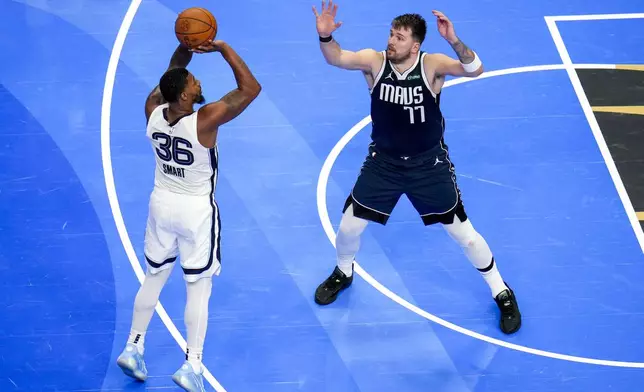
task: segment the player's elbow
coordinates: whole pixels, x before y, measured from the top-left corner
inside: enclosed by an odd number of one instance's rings
[[[262,87],[260,83],[258,81],[255,86],[253,88],[251,92],[254,100],[258,95],[259,95],[262,90]]]
[[[335,66],[338,67],[341,65],[341,56],[325,56],[326,63],[329,65]]]
[[[482,63],[481,65],[477,70],[476,72],[475,70],[475,76],[477,77],[484,73],[484,67]]]
[[[477,70],[465,74],[467,75],[465,76],[474,78],[479,76],[484,73],[484,68],[482,64],[481,65]]]
[[[255,81],[255,83],[251,84],[251,85],[244,89],[244,94],[246,98],[246,100],[251,101],[258,97],[262,89],[262,86],[258,83],[260,82]]]
[[[347,61],[346,56],[341,52],[337,53],[335,52],[329,53],[325,52],[324,55],[325,60],[327,64],[337,67],[342,68],[344,68],[344,66]]]

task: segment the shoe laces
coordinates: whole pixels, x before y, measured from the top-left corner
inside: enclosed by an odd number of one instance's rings
[[[513,314],[515,310],[514,304],[509,292],[504,295],[498,300],[499,306],[503,315],[508,316],[514,315]]]
[[[334,270],[332,274],[327,279],[324,283],[324,288],[327,289],[332,289],[336,287],[341,284],[342,281],[345,277],[340,273],[336,270]]]

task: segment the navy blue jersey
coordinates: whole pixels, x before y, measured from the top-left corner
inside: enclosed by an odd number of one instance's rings
[[[371,101],[372,139],[379,150],[401,156],[413,156],[433,148],[441,143],[444,131],[444,119],[439,107],[440,99],[440,92],[437,96],[431,91],[423,67],[424,52],[419,53],[415,64],[401,75],[386,58],[386,52],[383,52],[384,58],[384,63],[374,81],[375,85],[371,88]]]

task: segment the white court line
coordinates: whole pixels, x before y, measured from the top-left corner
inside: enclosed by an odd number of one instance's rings
[[[415,306],[399,296],[377,281],[356,262],[354,271],[377,290],[395,302],[418,315],[449,329],[480,340],[503,347],[535,355],[574,362],[607,366],[631,368],[644,368],[644,362],[629,362],[599,359],[575,356],[546,351],[511,343],[484,335],[456,325]],[[367,116],[349,130],[332,149],[322,167],[318,181],[317,190],[317,201],[318,211],[323,228],[331,243],[335,246],[335,232],[329,217],[326,200],[326,191],[330,173],[333,166],[340,153],[353,137],[371,122],[371,117]],[[476,79],[468,78],[455,79],[445,83],[446,87],[473,81],[488,77],[528,72],[566,69],[566,65],[560,64],[553,65],[531,66],[495,71],[483,74]],[[615,65],[605,64],[596,64],[592,67],[607,69],[614,69]],[[590,65],[575,65],[580,68],[586,68]]]
[[[105,81],[101,115],[101,143],[102,159],[106,188],[114,220],[122,243],[131,265],[141,285],[145,276],[133,247],[126,228],[118,200],[114,179],[111,157],[110,134],[110,121],[112,97],[118,63],[128,32],[142,0],[132,0],[117,34],[112,50],[106,74]],[[163,323],[185,353],[187,343],[159,301],[155,309]],[[217,381],[204,364],[204,377],[217,392],[226,392],[222,385]]]
[[[492,77],[521,73],[554,70],[561,70],[566,69],[566,65],[562,64],[555,64],[553,65],[548,65],[528,66],[498,70],[486,72],[476,78],[476,80],[484,79]],[[575,64],[574,67],[581,69],[614,69],[617,67],[613,64]],[[473,80],[469,78],[458,78],[447,81],[444,86],[447,87],[469,82]]]
[[[644,18],[644,13],[626,13],[622,14],[614,14],[576,15],[554,16],[547,16],[545,20],[562,21],[581,21],[604,20],[609,20],[632,19],[639,19]]]
[[[593,135],[600,150],[632,227],[642,250],[644,253],[644,231],[641,226],[635,210],[629,197],[620,175],[602,133],[596,117],[593,112],[592,108],[584,91],[580,80],[564,42],[558,29],[556,19],[549,17],[545,17],[546,22],[555,44],[586,117],[592,131]],[[591,19],[562,19],[566,20],[601,20],[598,18],[609,19],[610,15],[588,15]],[[644,14],[618,14],[619,19],[633,18],[634,15],[644,19]],[[574,18],[585,17],[583,14]]]

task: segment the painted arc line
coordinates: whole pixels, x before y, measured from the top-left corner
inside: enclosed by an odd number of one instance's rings
[[[142,285],[145,275],[129,237],[120,207],[114,180],[111,156],[110,135],[110,122],[112,98],[118,64],[125,41],[131,25],[142,0],[132,0],[123,20],[116,37],[111,53],[106,73],[101,113],[101,144],[102,160],[106,189],[112,213],[122,244],[138,280]],[[185,353],[187,343],[159,301],[155,309],[165,326]],[[227,392],[223,387],[203,364],[203,376],[217,392]]]
[[[599,359],[569,355],[537,349],[508,342],[475,332],[452,323],[428,312],[410,303],[380,283],[356,262],[354,271],[378,291],[398,304],[424,318],[444,327],[479,340],[514,350],[540,356],[567,361],[596,365],[630,368],[644,368],[644,362],[630,362]],[[322,167],[317,184],[317,202],[318,212],[324,230],[332,245],[335,246],[335,232],[329,216],[326,201],[326,190],[331,170],[340,153],[350,141],[354,137],[371,122],[370,116],[366,116],[346,133],[331,150]],[[506,69],[488,72],[481,75],[477,78],[461,78],[447,81],[444,87],[448,87],[491,77],[530,72],[558,70],[565,70],[567,65],[561,64],[530,66]],[[615,64],[581,64],[574,67],[584,69],[615,69]]]

